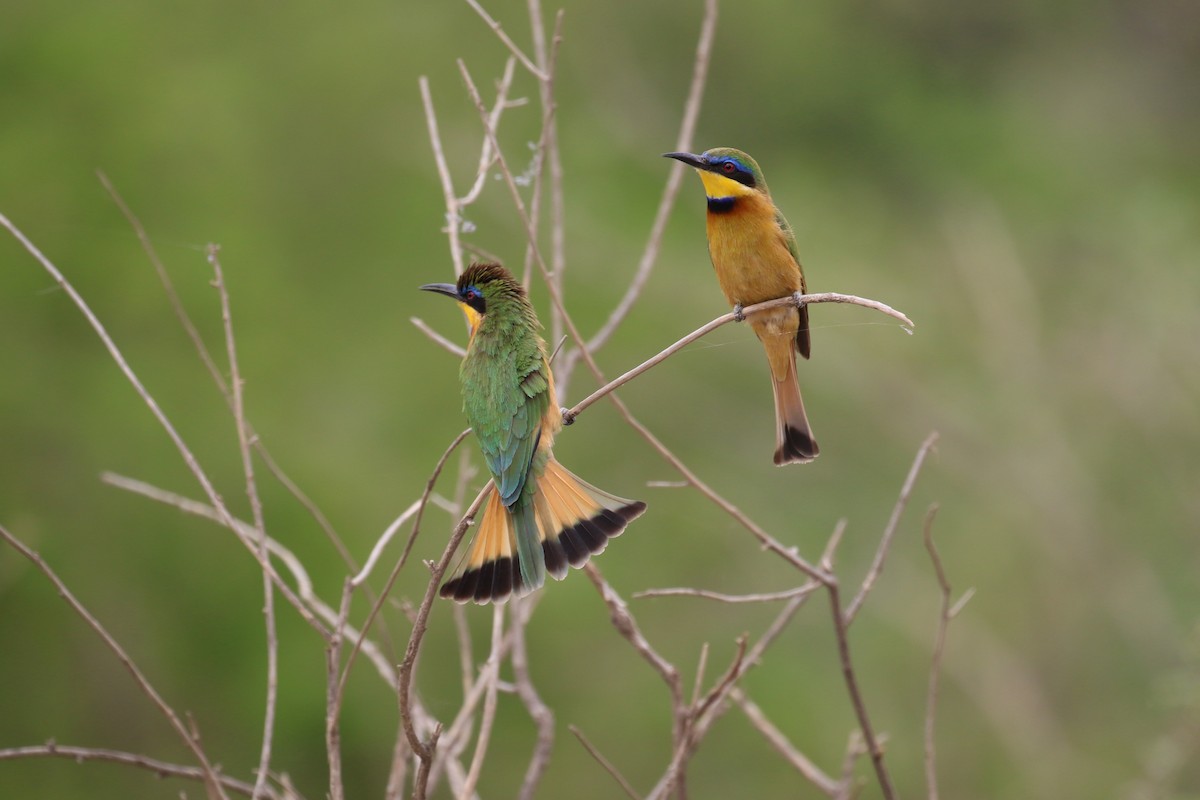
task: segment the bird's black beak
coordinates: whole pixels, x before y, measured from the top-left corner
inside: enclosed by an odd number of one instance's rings
[[[420,288],[421,290],[439,293],[455,299],[459,299],[458,289],[455,284],[441,283],[424,284]]]
[[[663,154],[663,157],[671,158],[682,162],[697,169],[706,170],[710,168],[708,160],[702,155],[685,152],[673,152]]]

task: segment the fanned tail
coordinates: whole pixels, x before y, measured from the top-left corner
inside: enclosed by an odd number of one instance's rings
[[[627,500],[607,493],[578,478],[551,457],[542,476],[538,479],[538,491],[535,497],[535,509],[546,569],[557,580],[562,580],[568,572],[568,566],[582,567],[592,555],[604,551],[609,539],[619,535],[631,521],[641,515],[647,507],[644,502]]]
[[[543,473],[538,478],[531,511],[542,552],[520,547],[519,529],[525,529],[529,506],[507,509],[494,489],[489,493],[476,535],[455,577],[442,585],[439,595],[461,602],[504,602],[513,594],[521,596],[541,587],[546,571],[559,581],[567,575],[568,566],[581,567],[594,554],[602,553],[609,539],[620,534],[630,522],[645,511],[645,503],[623,499],[602,491],[574,476],[551,456]]]

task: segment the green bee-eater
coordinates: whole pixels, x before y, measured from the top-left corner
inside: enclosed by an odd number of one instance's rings
[[[799,292],[807,290],[792,228],[772,200],[760,167],[748,154],[732,148],[720,147],[698,154],[679,152],[663,154],[696,168],[707,194],[707,234],[710,257],[726,299],[735,309]],[[748,321],[766,349],[773,381],[777,428],[776,465],[809,462],[820,453],[806,415],[797,380],[796,353],[807,359],[811,350],[807,307],[780,307],[752,315]]]
[[[454,284],[427,284],[420,288],[457,299],[469,319],[471,333],[460,373],[465,415],[475,434],[495,483],[486,500],[477,533],[458,573],[441,587],[440,596],[480,603],[505,600],[511,594],[522,595],[542,586],[547,572],[560,581],[571,566],[580,567],[645,510],[645,504],[612,496],[577,478],[556,461],[550,448],[562,422],[540,323],[522,285],[501,265],[481,263],[468,267]]]

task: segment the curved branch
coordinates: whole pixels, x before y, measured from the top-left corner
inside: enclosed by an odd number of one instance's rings
[[[428,621],[439,584],[456,550],[493,483],[488,481],[454,529],[449,541],[438,563],[433,567],[425,595],[418,610],[404,658],[399,667],[397,684],[402,722],[405,734],[413,751],[422,762],[419,769],[418,786],[421,773],[427,778],[440,728],[435,730],[428,743],[422,742],[413,725],[411,710],[411,684],[416,658],[427,627]]]
[[[627,315],[638,298],[656,261],[667,222],[681,186],[686,168],[681,164],[670,171],[651,229],[650,235],[628,289],[604,324],[587,343],[588,349],[594,353],[606,343]],[[678,151],[691,151],[694,133],[703,97],[715,34],[718,8],[716,0],[707,0],[695,56],[691,83],[674,149]]]
[[[53,742],[43,745],[0,749],[0,761],[36,758],[63,758],[72,760],[78,763],[86,761],[103,761],[128,765],[152,772],[158,777],[172,777],[204,782],[206,777],[203,769],[166,762],[140,754],[109,749],[59,745]],[[217,775],[217,779],[224,788],[249,797],[254,794],[256,788],[249,783],[224,775]],[[284,794],[267,785],[260,794],[272,800],[282,800],[286,798],[300,798],[292,790]]]
[[[711,321],[685,336],[656,355],[597,390],[564,413],[564,424],[570,424],[578,414],[599,399],[660,363],[690,344],[730,322],[738,320],[735,312],[729,312]],[[879,311],[896,319],[906,326],[907,332],[911,333],[914,324],[906,315],[879,301],[840,293],[828,292],[816,294],[790,295],[747,306],[743,310],[744,317],[754,313],[788,305],[802,306],[817,303],[840,303],[857,305]]]
[[[125,650],[100,622],[74,595],[40,555],[0,525],[0,538],[37,567],[53,584],[57,592],[103,641],[131,675],[141,691],[159,710],[200,764],[199,776],[214,797],[226,798],[217,768],[210,762],[196,735],[188,729],[174,709],[159,693]]]

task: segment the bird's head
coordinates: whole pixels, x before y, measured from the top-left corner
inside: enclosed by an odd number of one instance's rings
[[[443,283],[434,283],[421,286],[422,290],[439,293],[457,300],[466,315],[472,333],[476,330],[489,310],[489,306],[510,298],[524,297],[524,289],[509,271],[499,264],[491,263],[474,263],[462,272],[455,284]]]
[[[683,152],[665,153],[664,157],[676,159],[696,169],[710,199],[734,198],[757,194],[769,195],[762,172],[755,160],[747,154],[734,148],[717,147],[698,154]]]

